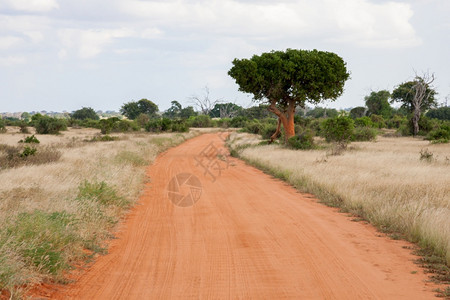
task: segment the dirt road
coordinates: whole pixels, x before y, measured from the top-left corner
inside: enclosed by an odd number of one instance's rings
[[[101,257],[73,283],[57,291],[53,298],[100,299],[156,299],[179,298],[230,299],[422,299],[433,298],[432,288],[424,283],[426,277],[420,269],[412,263],[413,256],[403,246],[407,243],[382,237],[371,227],[360,222],[352,222],[350,218],[318,203],[312,196],[299,193],[287,185],[237,160],[215,152],[224,151],[222,139],[216,134],[206,134],[191,140],[161,155],[147,171],[151,181],[147,186],[138,206],[133,209],[112,243],[108,254]]]

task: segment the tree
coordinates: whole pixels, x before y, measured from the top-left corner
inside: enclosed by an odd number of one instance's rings
[[[98,120],[99,118],[99,117],[95,111],[90,107],[82,107],[84,108],[75,111],[71,114],[71,118],[79,120],[91,119],[92,120]]]
[[[237,82],[240,91],[253,94],[254,100],[269,103],[268,110],[275,114],[284,128],[286,141],[295,134],[294,121],[295,110],[297,106],[304,107],[306,102],[317,104],[326,99],[334,100],[342,94],[345,82],[349,77],[345,63],[342,58],[330,52],[288,49],[284,51],[274,51],[254,56],[250,59],[233,59],[233,66],[228,73]],[[278,136],[279,126],[273,136]]]
[[[250,119],[263,119],[268,117],[272,114],[268,111],[268,105],[264,104],[261,104],[257,106],[253,106],[242,110],[239,114],[241,116],[246,117]]]
[[[352,108],[349,113],[350,117],[353,119],[364,117],[366,113],[366,107],[354,107],[356,108]]]
[[[328,109],[320,107],[316,107],[312,109],[311,109],[306,112],[306,116],[309,117],[318,118],[335,117],[339,115],[338,111],[335,109]]]
[[[431,85],[435,79],[434,74],[425,73],[421,76],[416,75],[414,80],[400,84],[393,92],[391,102],[401,102],[403,108],[406,108],[412,115],[411,119],[413,126],[413,134],[417,135],[419,131],[419,120],[423,111],[432,107],[436,106],[437,102],[435,98],[436,92]]]
[[[193,107],[192,106],[188,106],[186,107],[181,109],[180,114],[180,118],[185,119],[187,119],[193,116],[196,116],[197,114],[197,112],[195,112]]]
[[[450,122],[450,107],[440,107],[438,108],[429,110],[426,114],[427,117],[442,120],[449,120]]]
[[[194,95],[190,97],[191,102],[199,109],[201,114],[208,115],[215,105],[221,101],[221,99],[212,100],[210,96],[210,91],[207,85],[204,88],[204,95],[202,96]]]
[[[179,117],[179,115],[182,109],[182,105],[177,101],[175,100],[171,102],[171,107],[162,115],[165,117],[173,119],[174,118]]]
[[[123,105],[120,110],[121,114],[132,120],[136,119],[140,114],[146,114],[150,116],[154,116],[159,110],[157,105],[151,101],[146,99],[142,99],[136,102],[134,102],[134,101],[123,104]]]
[[[373,114],[383,116],[383,118],[387,119],[391,116],[392,112],[392,108],[389,103],[390,93],[390,92],[386,90],[382,90],[377,92],[372,91],[370,95],[365,97],[365,103],[368,109],[367,114],[369,116]]]
[[[30,121],[31,117],[30,113],[27,112],[23,112],[21,115],[21,119],[26,122],[29,122]]]
[[[243,108],[240,106],[230,102],[228,103],[216,103],[212,110],[210,111],[209,116],[212,118],[231,118],[237,115]]]

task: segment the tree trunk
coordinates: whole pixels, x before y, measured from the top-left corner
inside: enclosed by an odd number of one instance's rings
[[[413,135],[416,136],[418,134],[419,130],[419,123],[421,112],[420,108],[415,106],[412,119],[413,125]]]
[[[281,112],[276,106],[276,100],[271,100],[271,103],[268,109],[270,111],[277,115],[285,131],[285,143],[291,137],[295,135],[294,117],[295,109],[295,101],[293,100],[289,100],[288,102],[288,106],[286,112]]]
[[[275,132],[270,138],[269,144],[273,143],[274,140],[278,137],[281,132],[280,130],[281,124],[281,120],[278,116],[277,125],[277,127]]]

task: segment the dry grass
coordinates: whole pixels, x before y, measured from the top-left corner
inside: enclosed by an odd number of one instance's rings
[[[59,257],[57,251],[44,252],[55,255],[55,262],[58,257],[65,263],[82,258],[85,254],[83,248],[101,252],[102,241],[109,236],[112,229],[125,211],[124,203],[135,203],[143,186],[146,166],[152,163],[158,153],[187,139],[199,134],[198,130],[183,134],[156,134],[140,133],[116,134],[117,140],[104,142],[92,142],[93,138],[99,134],[99,129],[71,129],[59,135],[35,135],[42,142],[35,147],[55,149],[60,152],[60,158],[52,162],[38,165],[25,164],[17,167],[0,170],[0,289],[5,288],[14,293],[18,291],[17,286],[27,283],[41,281],[46,278],[62,279],[61,275],[64,268],[56,269],[52,268],[52,256],[43,262],[35,259],[39,252],[45,250],[46,240],[58,237],[56,242],[52,242],[52,247],[56,244],[60,245],[63,257]],[[7,133],[0,135],[0,145],[18,146],[18,141],[31,134],[18,133],[18,128],[9,127]],[[15,229],[19,223],[34,237],[28,239]],[[39,228],[44,225],[55,229],[42,230],[46,233],[33,232],[33,228]]]
[[[407,137],[397,138],[378,137],[377,142],[364,142],[352,143],[347,151],[338,156],[327,155],[327,150],[300,151],[290,150],[278,145],[272,145],[245,147],[245,143],[257,143],[258,139],[249,135],[233,134],[229,142],[231,149],[237,149],[238,155],[249,162],[282,178],[301,189],[315,194],[323,201],[330,205],[338,206],[369,221],[383,231],[400,234],[408,240],[416,242],[424,248],[431,249],[437,256],[443,257],[450,266],[450,144],[429,144],[429,142]],[[430,160],[420,159],[420,153],[424,149],[433,154]]]

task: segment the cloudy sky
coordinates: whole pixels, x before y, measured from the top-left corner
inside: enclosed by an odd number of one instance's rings
[[[227,74],[233,58],[246,58],[272,50],[299,49],[315,49],[334,52],[344,58],[352,78],[347,82],[343,96],[333,103],[327,102],[327,107],[345,108],[363,105],[364,96],[375,90],[385,89],[392,90],[396,85],[413,78],[415,72],[431,71],[435,73],[435,83],[440,103],[450,94],[450,0],[434,0],[389,1],[381,0],[208,0],[0,0],[0,112],[31,111],[35,110],[70,111],[86,106],[99,110],[118,110],[123,103],[144,98],[152,100],[164,111],[174,99],[187,106],[192,95],[203,96],[203,88],[208,85],[212,99],[219,98],[248,107],[251,103],[251,97],[238,91],[238,87]]]

